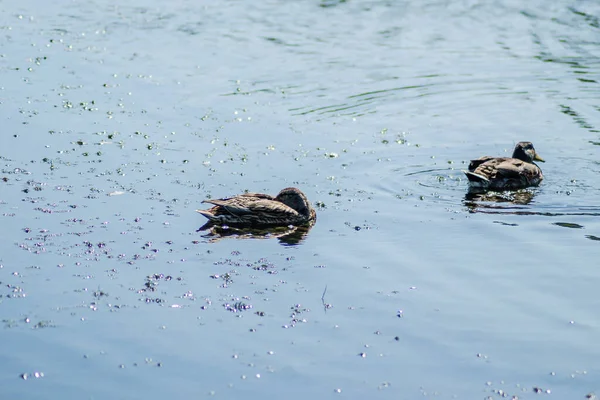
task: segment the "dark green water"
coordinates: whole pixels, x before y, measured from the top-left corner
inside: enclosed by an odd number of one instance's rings
[[[600,241],[599,118],[600,4],[590,1],[434,1],[192,2],[39,2],[0,2],[0,296],[1,342],[0,397],[26,399],[185,398],[418,398],[464,399],[537,398],[544,392],[557,398],[582,399],[600,390],[598,297]],[[194,211],[206,197],[224,197],[247,191],[274,193],[287,186],[299,186],[317,207],[318,222],[298,243],[276,238],[210,237],[196,230],[206,221]],[[547,162],[541,166],[546,177],[540,187],[502,196],[469,197],[463,173],[470,159],[486,154],[506,155],[519,140],[531,140]]]

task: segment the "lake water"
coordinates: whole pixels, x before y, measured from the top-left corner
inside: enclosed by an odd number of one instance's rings
[[[342,1],[172,1],[135,0],[127,3],[25,0],[0,3],[0,235],[1,397],[25,399],[304,398],[465,399],[594,398],[600,389],[599,257],[600,253],[600,87],[600,3],[593,1]],[[230,196],[247,190],[274,194],[286,186],[299,186],[317,207],[318,221],[308,233],[293,238],[219,237],[196,231],[206,220],[194,211],[205,198]],[[507,155],[519,140],[531,140],[542,157],[545,179],[537,189],[472,198],[462,171],[470,159],[485,155]]]

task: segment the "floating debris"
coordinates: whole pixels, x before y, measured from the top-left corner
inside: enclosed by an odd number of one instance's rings
[[[23,373],[19,376],[24,380],[28,380],[30,378],[42,378],[45,376],[43,372],[33,372],[31,373]]]

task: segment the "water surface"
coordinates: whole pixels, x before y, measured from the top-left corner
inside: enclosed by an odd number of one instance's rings
[[[122,4],[64,1],[51,3],[29,0],[0,4],[0,106],[3,129],[0,138],[0,310],[4,360],[0,369],[0,392],[7,398],[149,398],[182,397],[396,398],[532,398],[546,392],[558,398],[582,398],[599,390],[598,258],[600,254],[598,134],[599,4],[591,1],[520,2],[434,1],[192,2],[161,3],[143,0]],[[197,231],[204,219],[194,212],[203,198],[228,196],[246,191],[274,193],[287,186],[299,186],[317,206],[318,222],[297,244],[275,238],[212,237]],[[519,140],[531,140],[545,160],[542,186],[519,192],[470,198],[463,173],[469,159],[486,154],[507,155]]]

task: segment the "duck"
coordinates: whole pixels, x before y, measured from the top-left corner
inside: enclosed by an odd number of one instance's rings
[[[202,202],[215,205],[208,210],[195,210],[208,219],[210,224],[252,228],[262,227],[310,225],[316,221],[316,213],[304,193],[295,187],[283,188],[275,197],[261,193],[247,193],[228,198],[203,200]]]
[[[523,189],[527,187],[539,185],[544,178],[541,169],[533,161],[546,162],[539,155],[531,142],[523,141],[516,144],[512,157],[498,157],[484,156],[474,160],[471,160],[467,171],[463,171],[466,175],[469,181],[470,188],[478,190],[493,190],[498,191]]]

